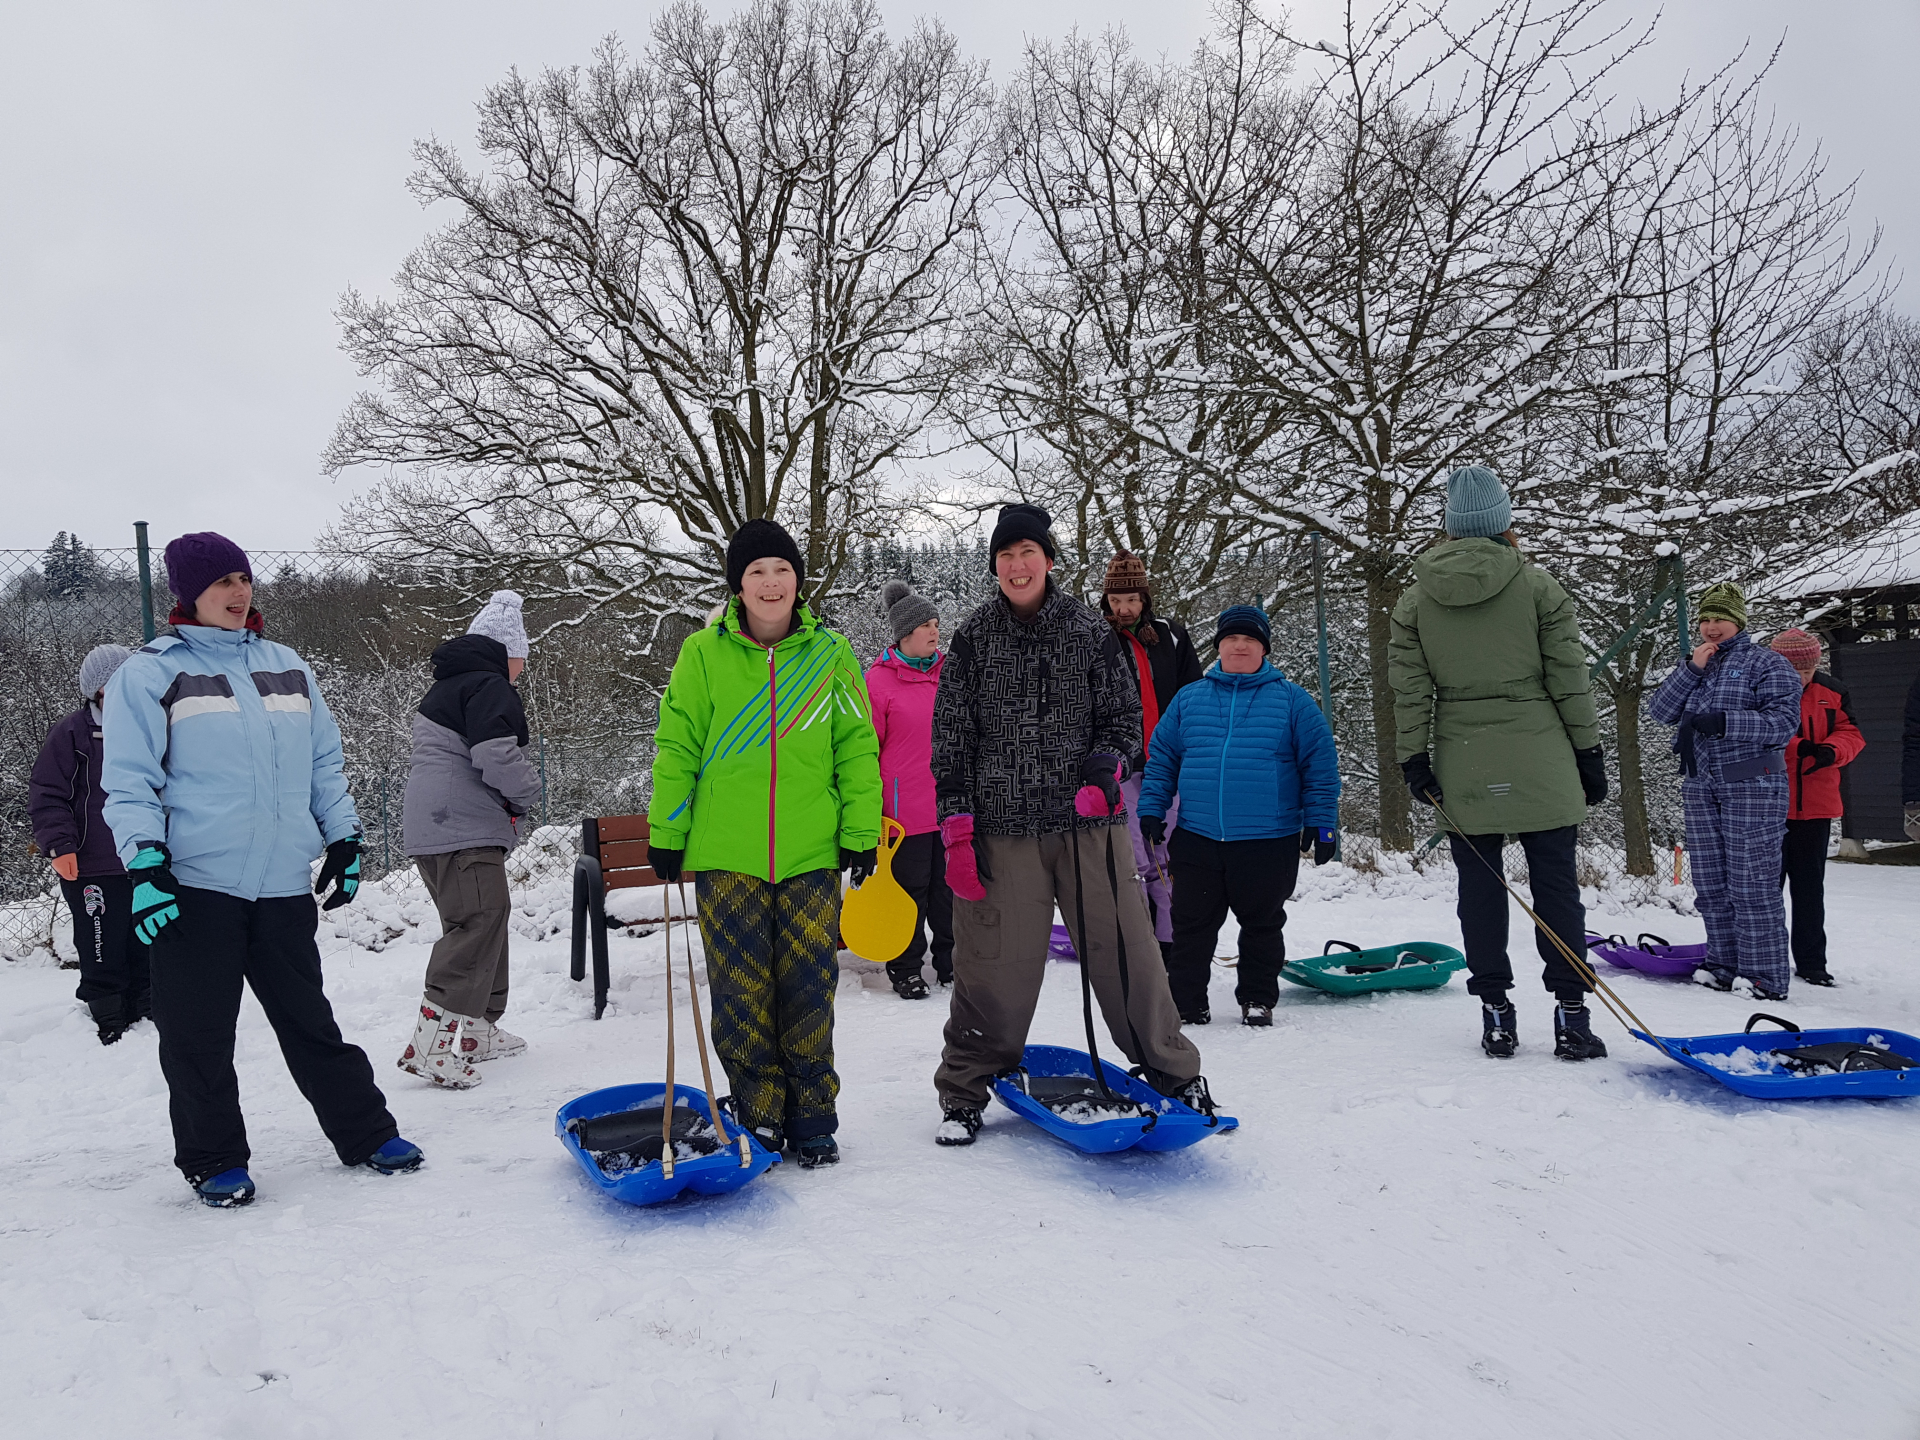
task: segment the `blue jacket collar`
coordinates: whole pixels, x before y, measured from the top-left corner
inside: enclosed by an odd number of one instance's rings
[[[1217,660],[1204,673],[1206,679],[1235,688],[1253,687],[1281,681],[1286,678],[1283,671],[1270,664],[1265,665],[1260,669],[1249,674],[1231,674],[1224,671]]]

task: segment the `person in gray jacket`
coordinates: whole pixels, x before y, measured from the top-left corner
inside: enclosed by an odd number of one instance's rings
[[[433,899],[444,929],[430,956],[416,1030],[398,1063],[400,1069],[449,1088],[464,1089],[480,1083],[475,1063],[524,1051],[525,1041],[498,1027],[508,997],[510,901],[504,859],[518,841],[518,818],[527,814],[540,793],[540,777],[528,753],[528,724],[516,683],[529,650],[519,594],[496,591],[464,635],[439,646],[432,654],[435,680],[412,719],[412,762],[404,801],[404,842]]]

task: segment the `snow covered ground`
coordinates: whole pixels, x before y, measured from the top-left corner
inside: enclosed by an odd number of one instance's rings
[[[398,1432],[570,1437],[1147,1436],[1785,1436],[1804,1430],[1892,1440],[1920,1433],[1920,1103],[1753,1103],[1665,1061],[1600,1017],[1614,1058],[1578,1067],[1551,1059],[1550,1001],[1531,983],[1519,992],[1523,1053],[1501,1064],[1478,1054],[1476,1011],[1462,990],[1341,1001],[1288,987],[1269,1033],[1218,1023],[1196,1032],[1214,1090],[1243,1128],[1175,1155],[1079,1156],[995,1106],[973,1150],[937,1150],[931,1078],[945,1009],[845,976],[838,1021],[844,1163],[830,1172],[781,1166],[738,1196],[633,1210],[593,1195],[551,1132],[555,1107],[591,1087],[659,1077],[664,1031],[661,938],[614,940],[615,1008],[600,1024],[565,972],[565,937],[519,944],[511,1027],[529,1037],[529,1055],[491,1064],[479,1091],[443,1094],[396,1072],[427,952],[412,933],[374,954],[329,938],[329,987],[346,1032],[369,1049],[403,1130],[429,1154],[422,1172],[391,1178],[340,1169],[290,1082],[257,1006],[242,1011],[239,1061],[261,1199],[242,1212],[204,1210],[170,1169],[165,1097],[150,1025],[103,1051],[72,997],[73,973],[21,962],[0,971],[0,1411],[13,1435],[326,1437]],[[1836,991],[1797,990],[1784,1012],[1804,1023],[1867,1023],[1920,1034],[1920,871],[1836,865],[1828,870]],[[1450,902],[1433,884],[1299,903],[1289,926],[1296,947],[1456,937]],[[1609,972],[1642,1017],[1670,1035],[1739,1029],[1751,1002]],[[1076,972],[1053,966],[1033,1039],[1080,1044]],[[1655,911],[1594,917],[1605,929],[1699,939],[1699,921]],[[1216,972],[1215,1015],[1236,1014],[1225,969]],[[682,1026],[681,1078],[699,1076]]]

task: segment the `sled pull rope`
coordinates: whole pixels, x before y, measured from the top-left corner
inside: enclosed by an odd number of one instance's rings
[[[1585,959],[1574,952],[1513,889],[1500,869],[1493,864],[1470,842],[1468,847],[1512,899],[1518,904],[1542,935],[1546,936],[1569,962],[1580,976],[1590,984],[1614,1017],[1625,1027],[1651,1037],[1655,1034],[1599,976]],[[1449,828],[1466,838],[1466,832],[1459,829],[1436,800],[1432,802],[1436,811]]]
[[[1078,927],[1075,941],[1083,995],[1083,1015],[1093,1081],[1104,1099],[1111,1100],[1115,1098],[1105,1079],[1095,1040],[1090,973],[1090,961],[1085,918],[1084,893],[1078,844],[1078,830],[1068,832],[1074,858],[1076,886],[1075,899]]]
[[[671,951],[672,923],[669,905],[663,892],[663,912],[666,916],[666,961],[667,1035],[665,1088],[662,1107],[662,1140],[661,1163],[663,1176],[670,1178],[674,1172],[674,1156],[671,1129],[676,1097],[675,1080],[675,1047],[673,965]]]
[[[699,1049],[703,1079],[706,1089],[710,1114],[721,1148],[734,1143],[725,1124],[712,1079],[706,1032],[701,1015],[691,947],[691,938],[687,931],[687,906],[683,880],[675,882],[682,911],[681,930],[686,961],[688,990]],[[750,1168],[752,1163],[750,1144],[743,1126],[737,1137],[741,1168]],[[669,947],[669,968],[671,968],[671,956]]]

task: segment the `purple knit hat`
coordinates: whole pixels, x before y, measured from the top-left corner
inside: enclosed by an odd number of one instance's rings
[[[180,536],[166,546],[164,554],[169,588],[173,595],[190,608],[211,585],[230,573],[243,572],[252,580],[251,564],[245,552],[231,540],[214,532],[196,532]]]

